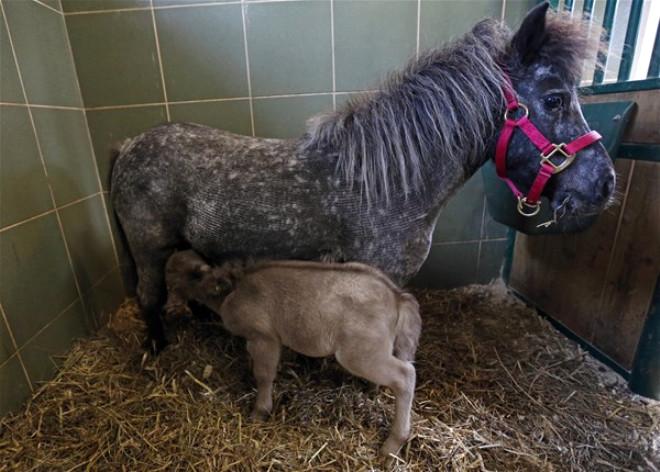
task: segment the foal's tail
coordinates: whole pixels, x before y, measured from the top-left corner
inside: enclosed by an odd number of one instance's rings
[[[412,362],[415,356],[421,331],[422,321],[419,312],[419,305],[414,296],[408,293],[402,293],[400,295],[397,324],[395,330],[394,351],[394,355],[403,361]]]

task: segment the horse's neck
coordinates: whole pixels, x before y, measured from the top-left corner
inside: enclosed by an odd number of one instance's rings
[[[431,230],[434,226],[440,211],[445,204],[468,179],[479,169],[486,159],[481,159],[476,162],[462,166],[458,163],[448,161],[442,162],[438,161],[432,168],[428,169],[428,174],[425,186],[405,196],[400,189],[396,189],[391,200],[370,205],[359,195],[359,188],[355,188],[347,194],[348,206],[352,208],[350,214],[361,213],[365,218],[360,218],[360,224],[366,224],[371,228],[389,228]],[[413,233],[409,237],[416,237]]]
[[[426,215],[426,219],[429,223],[434,225],[440,211],[448,201],[489,159],[492,154],[492,146],[490,137],[486,146],[487,152],[479,156],[470,157],[470,153],[465,153],[465,159],[461,161],[455,161],[439,158],[432,160],[433,164],[427,170],[428,177],[426,185],[418,191],[414,197],[409,199],[410,205],[415,207],[418,212],[422,212]]]

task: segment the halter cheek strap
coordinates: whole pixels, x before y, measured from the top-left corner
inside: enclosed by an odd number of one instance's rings
[[[579,151],[603,138],[597,131],[591,131],[579,137],[567,144],[555,144],[548,140],[528,118],[529,112],[527,107],[518,101],[513,89],[509,84],[502,89],[507,103],[504,115],[504,126],[497,141],[495,155],[496,174],[506,183],[518,200],[517,208],[520,214],[527,217],[535,216],[540,210],[540,200],[542,192],[551,176],[560,172],[570,166]],[[540,169],[526,196],[521,192],[511,179],[507,178],[506,165],[506,158],[510,141],[516,128],[519,128],[540,151]],[[523,115],[518,118],[511,118],[512,113],[522,111]],[[550,159],[563,157],[560,163],[556,164]]]

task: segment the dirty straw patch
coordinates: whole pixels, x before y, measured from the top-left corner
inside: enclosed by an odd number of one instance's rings
[[[377,389],[344,373],[333,360],[320,361],[285,353],[275,388],[275,414],[267,423],[253,423],[246,418],[255,397],[243,341],[229,337],[215,323],[187,320],[169,328],[173,343],[156,359],[144,356],[140,347],[143,331],[133,304],[126,303],[101,334],[78,343],[68,355],[57,378],[41,388],[23,411],[0,422],[0,470],[148,470],[366,470],[370,469],[540,471],[658,470],[660,457],[660,406],[631,397],[621,379],[605,370],[531,311],[492,288],[474,287],[460,290],[418,292],[425,324],[417,361],[418,383],[414,408],[413,438],[395,461],[383,464],[374,454],[387,433],[392,416],[393,398],[386,389]]]

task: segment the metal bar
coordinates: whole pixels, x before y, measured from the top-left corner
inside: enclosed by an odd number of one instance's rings
[[[506,245],[504,262],[502,268],[502,277],[506,285],[508,286],[509,282],[513,259],[513,256],[515,245],[517,231],[509,226],[507,233],[507,241]]]
[[[604,37],[603,39],[608,48],[617,4],[617,0],[607,0],[603,21]],[[602,68],[597,68],[594,74],[593,84],[600,84],[603,82],[604,78],[607,55],[605,52],[598,52],[598,63],[602,65]]]
[[[579,91],[583,94],[587,95],[636,91],[660,89],[660,79],[659,77],[623,82],[617,82],[605,84],[593,85],[585,87],[580,87]]]
[[[621,143],[617,153],[617,158],[624,159],[629,159],[641,161],[660,162],[660,145],[656,144],[625,143]]]
[[[583,5],[582,18],[584,19],[588,19],[591,17],[593,10],[594,0],[585,0]]]
[[[643,0],[633,0],[631,7],[621,60],[618,76],[618,81],[626,81],[629,79],[633,61],[643,4]]]
[[[659,24],[655,39],[654,46],[648,71],[647,78],[653,78],[660,77],[660,26]]]

